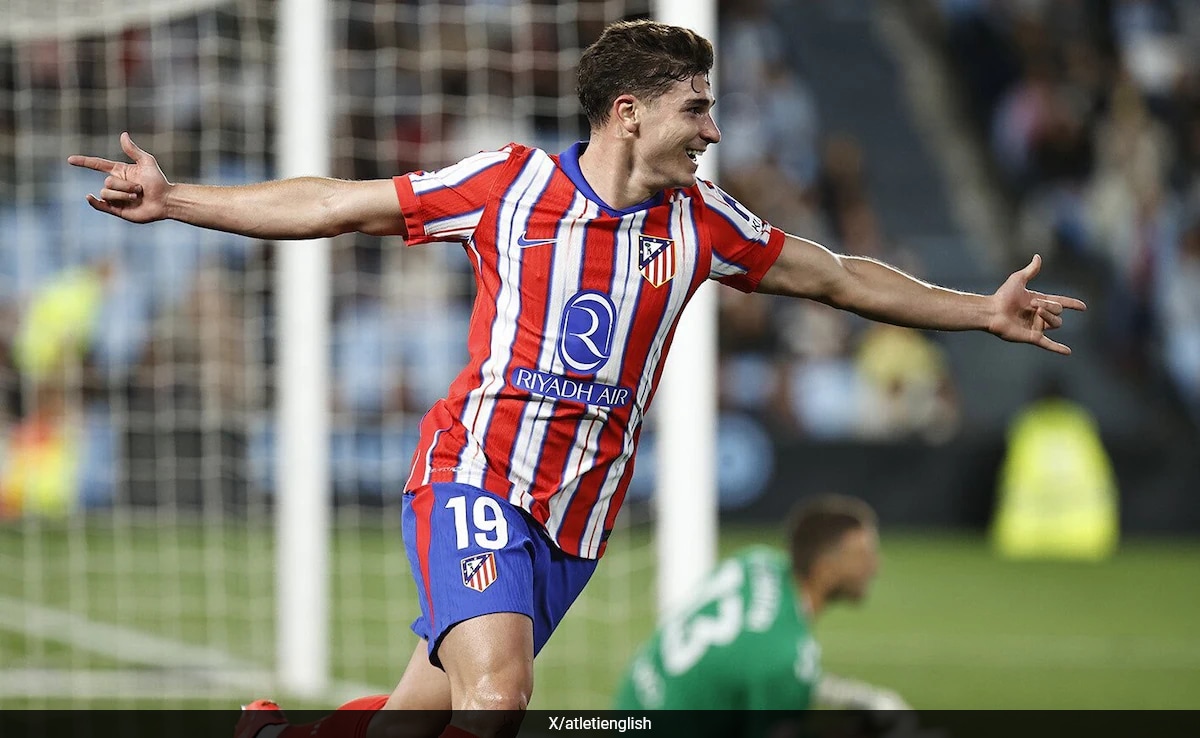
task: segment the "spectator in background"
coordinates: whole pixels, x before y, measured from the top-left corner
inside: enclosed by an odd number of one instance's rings
[[[1200,429],[1200,202],[1192,210],[1180,241],[1180,246],[1174,268],[1166,271],[1162,292],[1162,323],[1164,362],[1179,394],[1184,401],[1195,426]]]
[[[856,357],[857,368],[870,390],[870,432],[885,438],[918,438],[933,442],[947,441],[957,431],[958,411],[954,386],[947,361],[940,347],[920,331],[883,324],[875,324],[868,327],[861,341]]]
[[[1167,168],[1172,148],[1166,127],[1153,118],[1132,82],[1124,77],[1114,88],[1110,114],[1097,129],[1098,168],[1089,193],[1088,213],[1091,241],[1109,267],[1111,275],[1110,338],[1113,354],[1129,370],[1144,372],[1151,357],[1150,348],[1157,321],[1155,296],[1178,239],[1178,216],[1174,195],[1167,188]]]
[[[760,209],[764,216],[786,228],[801,228],[801,224],[788,224],[798,211],[810,210],[799,197],[814,181],[817,169],[818,116],[813,94],[785,56],[786,43],[763,0],[723,4],[721,73],[722,77],[722,121],[746,133],[736,141],[725,141],[729,148],[720,152],[724,178],[732,193],[767,206]]]
[[[866,435],[871,413],[865,385],[852,360],[852,339],[853,319],[825,305],[788,305],[783,311],[786,327],[785,338],[790,364],[785,387],[790,407],[800,432],[809,437],[822,440],[848,439]]]
[[[1004,4],[988,0],[935,0],[943,22],[942,32],[947,51],[958,63],[969,115],[979,128],[986,126],[998,101],[1019,74],[1019,60],[1005,32],[1008,27],[1002,8]]]
[[[1050,59],[1039,57],[1029,61],[1022,79],[1003,97],[993,114],[991,125],[993,154],[1012,186],[1019,188],[1027,187],[1038,179],[1037,154],[1047,140],[1069,115],[1064,102],[1057,94],[1055,74]]]
[[[1105,295],[1104,344],[1114,363],[1137,381],[1157,377],[1163,364],[1185,398],[1193,395],[1191,377],[1200,376],[1200,353],[1187,348],[1195,307],[1183,293],[1192,286],[1192,248],[1183,205],[1200,195],[1200,4],[1187,0],[1114,0],[1110,2],[1021,2],[1017,0],[939,0],[946,47],[964,83],[963,90],[980,111],[979,135],[994,142],[993,163],[1008,175],[1002,184],[1019,214],[1018,242],[1052,253],[1051,263],[1069,256],[1071,266],[1087,268],[1081,276],[1101,285]]]
[[[113,273],[113,262],[104,260],[91,265],[62,272],[39,288],[21,313],[13,347],[14,366],[31,387],[27,409],[8,433],[0,455],[0,518],[33,515],[60,517],[72,511],[80,501],[83,467],[88,439],[78,398],[83,382],[83,374]]]
[[[64,388],[58,384],[42,386],[38,394],[36,406],[9,431],[0,446],[0,520],[25,516],[62,517],[74,509],[79,499],[79,490],[82,437],[78,414],[71,411]]]
[[[795,426],[786,400],[785,381],[787,364],[783,357],[782,337],[776,319],[778,308],[771,299],[746,299],[750,296],[736,295],[722,298],[719,303],[718,326],[720,365],[720,405],[723,410],[746,411],[784,434],[795,432]]]
[[[81,365],[90,348],[98,317],[113,270],[113,262],[106,260],[90,266],[66,271],[47,283],[34,294],[21,320],[14,347],[17,369],[38,387],[53,386],[61,388],[66,371]]]
[[[845,242],[844,224],[846,211],[867,199],[867,186],[865,176],[865,155],[861,146],[855,138],[845,133],[833,133],[823,142],[821,164],[816,187],[821,214],[831,229],[831,235],[837,242]]]
[[[1065,397],[1062,382],[1055,377],[1044,380],[1036,398],[1016,416],[1009,429],[1008,446],[997,486],[997,508],[991,531],[993,545],[1002,556],[1023,559],[1105,560],[1116,548],[1119,533],[1117,480],[1095,420],[1088,408]]]

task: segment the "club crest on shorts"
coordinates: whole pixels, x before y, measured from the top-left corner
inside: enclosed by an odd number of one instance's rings
[[[655,287],[660,287],[672,279],[676,273],[676,263],[675,244],[670,239],[639,235],[639,265],[641,275]]]
[[[489,552],[464,558],[461,561],[462,580],[466,587],[481,592],[487,589],[498,577],[494,553]]]

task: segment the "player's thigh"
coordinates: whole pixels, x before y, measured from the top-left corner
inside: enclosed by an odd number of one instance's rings
[[[381,712],[373,718],[368,728],[366,738],[437,738],[449,722],[451,715],[450,685],[445,673],[429,663],[427,643],[422,639],[415,648],[403,675]]]
[[[427,644],[423,639],[418,642],[399,682],[386,703],[384,709],[436,711],[444,711],[448,713],[451,708],[450,683],[444,671],[432,665],[429,661]]]
[[[518,710],[526,708],[532,694],[534,650],[533,621],[526,615],[510,612],[498,612],[459,622],[443,637],[438,653],[450,684],[452,704],[455,710],[501,709]]]

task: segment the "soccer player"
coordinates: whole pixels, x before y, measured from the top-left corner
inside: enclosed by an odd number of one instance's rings
[[[871,259],[835,255],[816,243],[784,233],[749,212],[719,188],[696,177],[697,160],[722,137],[711,115],[713,46],[687,29],[646,21],[613,23],[580,57],[578,95],[591,126],[590,138],[556,155],[514,143],[440,169],[370,182],[307,177],[234,187],[171,184],[150,155],[122,133],[121,147],[132,163],[75,155],[68,162],[107,174],[99,195],[87,198],[94,209],[138,223],[165,219],[271,240],[325,237],[348,232],[402,236],[409,245],[446,241],[462,244],[479,288],[467,337],[469,363],[424,418],[403,501],[404,541],[419,595],[421,615],[411,626],[421,640],[386,707],[455,710],[445,735],[491,735],[513,727],[508,714],[490,715],[477,708],[525,709],[533,689],[533,659],[589,579],[602,553],[632,475],[635,449],[677,321],[688,299],[707,278],[735,288],[818,300],[884,322],[937,330],[976,329],[1064,354],[1070,350],[1046,334],[1061,325],[1063,309],[1084,309],[1080,300],[1031,292],[1025,286],[1041,267],[1038,256],[991,295],[969,294],[927,284]]]
[[[906,703],[892,691],[822,673],[819,648],[811,628],[829,605],[840,601],[861,602],[878,569],[877,517],[866,502],[853,497],[825,496],[797,506],[787,524],[787,554],[765,547],[752,547],[722,562],[683,608],[666,618],[635,656],[617,692],[616,709],[722,710],[722,714],[703,717],[704,735],[767,735],[779,717],[761,714],[760,710],[789,711],[807,710],[814,705],[869,710],[908,710]]]

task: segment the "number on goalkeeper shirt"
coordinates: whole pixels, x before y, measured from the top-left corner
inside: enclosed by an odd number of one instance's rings
[[[661,642],[663,669],[670,675],[680,675],[691,669],[711,647],[725,645],[733,641],[741,630],[743,622],[743,607],[741,588],[744,579],[742,569],[734,562],[729,562],[718,570],[693,608],[664,626]],[[700,613],[715,603],[715,614]]]

